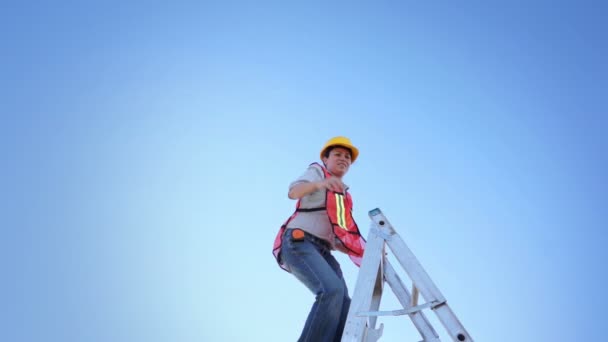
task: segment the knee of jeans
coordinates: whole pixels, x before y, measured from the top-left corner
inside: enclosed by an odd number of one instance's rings
[[[341,302],[343,299],[345,295],[344,287],[340,286],[328,286],[330,287],[325,287],[323,290],[323,295],[331,298]]]

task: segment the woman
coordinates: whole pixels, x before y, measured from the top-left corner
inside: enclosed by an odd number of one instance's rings
[[[331,138],[322,148],[320,154],[323,165],[312,163],[303,175],[290,184],[288,198],[297,199],[296,210],[292,215],[281,227],[275,239],[273,253],[281,268],[291,273],[317,296],[311,309],[300,337],[298,341],[324,342],[340,341],[350,305],[350,296],[338,262],[331,253],[332,249],[347,253],[358,267],[363,255],[365,242],[352,216],[352,200],[342,179],[360,153],[347,137],[340,137]]]

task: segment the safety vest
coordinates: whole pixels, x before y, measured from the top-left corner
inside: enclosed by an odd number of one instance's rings
[[[289,272],[288,267],[281,262],[280,255],[282,237],[288,223],[300,212],[306,212],[326,210],[330,221],[332,225],[334,235],[340,241],[347,251],[350,258],[357,266],[360,266],[365,247],[365,240],[361,235],[357,225],[352,215],[353,202],[350,194],[346,191],[343,193],[326,190],[326,194],[325,207],[313,208],[300,208],[301,199],[297,201],[296,208],[294,212],[285,222],[280,228],[273,245],[273,253],[280,267]],[[324,179],[332,176],[326,168],[317,163],[311,163],[317,165],[324,171]]]

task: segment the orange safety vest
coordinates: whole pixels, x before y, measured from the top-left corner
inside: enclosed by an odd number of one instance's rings
[[[282,263],[280,257],[280,253],[282,237],[288,223],[300,212],[309,212],[313,211],[326,210],[330,221],[332,225],[334,234],[346,249],[351,260],[360,267],[365,247],[365,240],[361,235],[357,225],[352,215],[353,202],[350,194],[346,191],[343,193],[326,190],[326,207],[304,209],[300,207],[301,200],[297,201],[296,208],[294,212],[285,222],[280,228],[273,245],[273,254],[279,265],[283,269],[290,272],[287,266]],[[324,179],[332,176],[326,168],[317,163],[311,163],[321,167],[324,173]]]

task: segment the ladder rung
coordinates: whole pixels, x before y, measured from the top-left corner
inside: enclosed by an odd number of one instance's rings
[[[406,315],[414,313],[422,310],[428,308],[434,309],[436,307],[445,303],[445,301],[433,301],[435,302],[430,302],[412,307],[408,309],[395,310],[387,311],[375,311],[361,312],[357,313],[357,316],[393,316]]]

